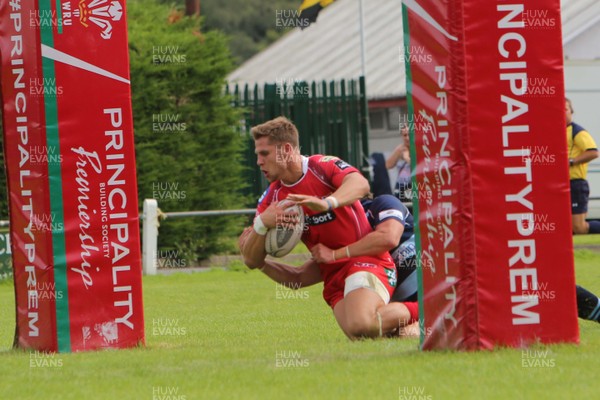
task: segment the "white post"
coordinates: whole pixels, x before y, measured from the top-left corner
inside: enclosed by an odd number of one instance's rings
[[[157,201],[154,199],[145,199],[143,203],[142,247],[142,261],[143,273],[146,275],[156,275],[157,271],[157,240],[159,223],[158,216],[158,210]]]
[[[366,73],[367,75],[366,66],[366,49],[365,36],[364,19],[364,15],[363,0],[359,0],[359,26],[360,36],[361,58],[361,71],[366,83],[367,78]]]

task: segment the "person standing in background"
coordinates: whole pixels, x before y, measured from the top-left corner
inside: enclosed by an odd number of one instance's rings
[[[410,143],[408,127],[405,123],[401,127],[401,134],[403,141],[400,145],[398,145],[386,161],[386,168],[389,169],[396,167],[398,172],[396,183],[393,194],[403,202],[412,202],[412,186],[411,171],[410,148]]]
[[[600,233],[600,221],[586,221],[588,209],[589,193],[589,185],[587,179],[587,169],[588,163],[598,157],[598,152],[596,144],[591,135],[581,126],[573,122],[573,109],[571,100],[566,98],[565,104],[566,120],[567,125],[566,129],[568,149],[570,182],[572,211],[572,224],[573,234],[593,234]]]

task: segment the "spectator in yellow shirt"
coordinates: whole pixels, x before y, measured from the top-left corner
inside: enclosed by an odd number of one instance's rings
[[[567,129],[566,129],[568,149],[572,212],[572,226],[574,234],[600,233],[600,222],[596,221],[587,222],[586,219],[588,209],[589,191],[589,186],[586,179],[587,175],[587,167],[589,162],[598,157],[598,152],[596,144],[591,135],[581,126],[573,122],[573,109],[571,101],[567,97],[566,102],[566,117]]]

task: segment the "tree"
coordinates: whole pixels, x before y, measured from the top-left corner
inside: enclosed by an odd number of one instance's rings
[[[226,74],[232,69],[232,63],[225,37],[218,32],[200,33],[201,19],[197,17],[185,17],[182,12],[151,0],[128,1],[129,41],[139,198],[156,198],[162,211],[223,209],[240,208],[245,202],[239,193],[243,186],[242,177],[241,153],[243,143],[237,129],[240,117],[223,94]],[[206,257],[226,248],[224,238],[238,233],[243,217],[207,217],[170,221],[161,226],[159,241],[160,249],[176,249],[193,259]]]
[[[277,12],[284,10],[293,12],[298,10],[302,0],[272,0],[268,2],[261,0],[202,0],[200,10],[205,22],[203,26],[204,31],[218,30],[228,35],[230,49],[234,58],[234,62],[238,65],[275,41],[291,29],[278,24]],[[176,5],[183,7],[188,0],[175,0]],[[157,0],[167,4],[173,4],[173,0]]]

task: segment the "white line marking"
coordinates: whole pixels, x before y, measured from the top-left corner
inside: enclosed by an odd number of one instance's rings
[[[87,62],[50,47],[46,45],[42,44],[41,47],[43,57],[68,65],[88,71],[99,75],[125,83],[130,85],[130,81],[111,72],[103,69]]]
[[[454,41],[458,41],[458,38],[449,34],[431,15],[426,12],[420,4],[418,4],[416,0],[403,0],[403,2],[406,6],[406,7],[410,9],[419,16],[449,39]]]

